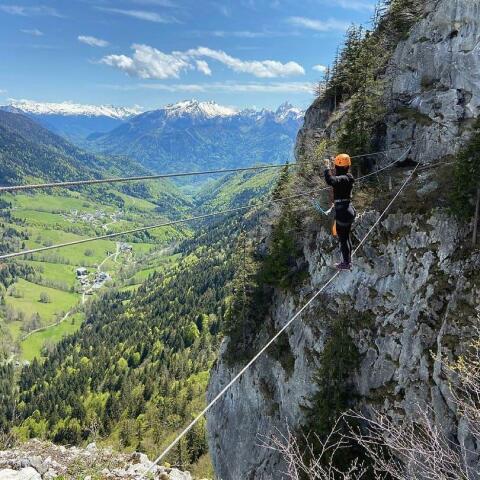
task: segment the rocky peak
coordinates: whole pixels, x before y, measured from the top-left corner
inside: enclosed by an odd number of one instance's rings
[[[275,118],[276,116],[277,121],[282,122],[287,121],[291,119],[300,119],[304,115],[304,111],[299,108],[295,107],[287,101],[281,104],[275,113]]]
[[[195,100],[189,100],[169,105],[164,108],[167,117],[180,117],[185,116],[210,118],[221,117],[227,117],[236,115],[237,111],[233,108],[222,106],[213,101],[203,102]]]

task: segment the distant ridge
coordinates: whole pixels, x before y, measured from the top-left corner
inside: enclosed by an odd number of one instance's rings
[[[109,105],[93,105],[79,104],[70,102],[54,103],[45,103],[28,100],[11,100],[8,106],[2,108],[5,110],[11,110],[20,111],[27,114],[38,115],[55,115],[74,116],[109,117],[115,119],[124,120],[134,115],[141,114],[142,110],[136,107],[132,108],[124,107],[120,107]]]
[[[297,133],[303,121],[304,111],[285,102],[276,111],[265,109],[259,110],[251,109],[239,110],[212,102],[201,102],[197,100],[187,100],[134,116],[110,132],[100,135],[96,133],[89,138],[93,150],[110,154],[130,156],[149,169],[156,171],[178,171],[180,167],[189,169],[245,167],[260,163],[284,163],[293,159],[293,149]]]
[[[12,100],[9,105],[0,107],[1,110],[13,113],[20,113],[28,116],[53,132],[64,137],[80,146],[84,146],[85,139],[90,135],[97,132],[105,133],[117,127],[133,116],[142,112],[137,108],[129,108],[104,105],[97,106],[93,105],[85,105],[68,102],[58,103],[44,103],[27,100]]]

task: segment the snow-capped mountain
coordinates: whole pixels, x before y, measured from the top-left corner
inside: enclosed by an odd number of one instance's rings
[[[57,103],[44,103],[27,100],[12,100],[8,106],[0,107],[0,109],[11,112],[25,114],[50,130],[76,143],[82,144],[88,136],[96,132],[105,133],[119,126],[125,121],[141,112],[139,108],[129,108],[104,105],[98,106],[77,104],[69,102]]]
[[[287,102],[285,102],[279,107],[275,113],[276,118],[278,122],[285,122],[291,120],[297,121],[302,120],[305,114],[305,111],[299,108],[294,106]]]
[[[250,109],[239,110],[232,107],[224,106],[212,101],[206,102],[202,102],[195,100],[188,100],[167,105],[157,110],[146,112],[146,115],[158,115],[162,112],[166,118],[173,119],[177,118],[214,119],[236,117],[234,116],[253,118],[257,120],[261,120],[267,117],[273,118],[276,122],[281,123],[292,120],[297,121],[302,119],[305,112],[287,102],[283,104],[275,111],[264,109],[260,110]]]
[[[302,122],[304,112],[288,103],[282,104],[277,110],[237,109],[210,101],[187,100],[142,113],[138,109],[100,105],[84,105],[67,102],[59,103],[42,103],[19,99],[0,109],[28,116],[50,130],[85,148],[108,154],[128,155],[150,169],[161,171],[176,171],[186,168],[249,166],[256,163],[269,163],[289,161],[293,159],[293,148],[297,133]]]
[[[297,133],[303,120],[303,111],[287,103],[283,104],[276,110],[239,110],[219,105],[214,102],[201,102],[194,100],[188,100],[134,116],[114,130],[102,135],[93,135],[89,138],[92,148],[104,153],[112,154],[129,155],[152,170],[163,171],[176,171],[187,168],[226,168],[234,166],[248,166],[258,163],[286,162],[293,160],[293,148]]]
[[[7,108],[33,115],[52,115],[75,116],[102,117],[109,117],[114,119],[123,120],[127,119],[132,116],[141,113],[141,109],[135,107],[133,108],[119,107],[108,105],[97,105],[78,104],[70,102],[54,103],[44,103],[27,100],[11,100]]]
[[[239,112],[236,109],[220,105],[213,101],[207,102],[201,102],[194,100],[190,100],[168,105],[163,109],[169,118],[182,117],[188,116],[195,117],[211,118],[222,117],[230,117],[235,115]]]

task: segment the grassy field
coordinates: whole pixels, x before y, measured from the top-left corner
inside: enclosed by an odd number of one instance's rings
[[[118,288],[134,289],[154,272],[174,262],[175,258],[152,255],[154,251],[159,251],[172,241],[192,234],[188,224],[177,227],[165,227],[149,231],[145,234],[102,240],[34,254],[16,261],[34,268],[36,275],[18,279],[5,295],[6,307],[20,317],[20,321],[10,321],[6,326],[14,341],[20,343],[23,359],[30,360],[40,354],[43,345],[47,342],[57,342],[64,336],[78,329],[82,320],[81,316],[75,315],[73,326],[70,319],[54,326],[59,317],[80,304],[82,296],[80,290],[75,271],[80,266],[87,267],[93,278],[98,266],[102,264],[101,269],[111,275]],[[4,229],[13,228],[27,237],[19,249],[33,249],[146,226],[164,223],[169,220],[157,213],[157,206],[148,200],[136,198],[117,191],[112,193],[123,202],[123,208],[107,202],[102,203],[81,192],[60,191],[52,193],[43,192],[33,194],[7,194],[0,197],[11,204],[11,220],[6,219],[3,223]],[[36,313],[40,315],[43,327],[49,327],[22,340],[26,333],[22,328]],[[115,261],[107,256],[117,251],[117,242],[128,242],[132,247],[133,255],[121,253]],[[117,273],[126,268],[135,276],[124,283],[116,281]],[[49,297],[49,303],[41,303],[40,296],[43,292]]]
[[[16,311],[21,312],[28,318],[37,312],[41,317],[45,325],[53,324],[57,316],[70,310],[73,306],[77,304],[80,298],[79,294],[66,292],[29,282],[23,279],[19,279],[14,285],[9,288],[5,299],[7,306],[13,307]],[[50,299],[49,303],[41,303],[40,298],[42,293],[46,293]],[[9,294],[14,290],[21,295],[19,298],[14,297]]]
[[[21,342],[22,357],[24,360],[31,361],[36,357],[40,357],[42,349],[46,343],[54,344],[58,342],[65,336],[75,333],[80,327],[83,321],[83,314],[79,313],[71,316],[57,325],[51,326],[30,335],[26,339]]]
[[[37,273],[44,279],[54,282],[64,283],[67,287],[72,288],[75,286],[75,267],[71,265],[33,261],[21,261],[21,263],[28,265],[34,268]]]

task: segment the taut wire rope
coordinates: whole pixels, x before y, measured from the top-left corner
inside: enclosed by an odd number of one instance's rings
[[[310,299],[293,317],[288,320],[285,324],[265,345],[237,374],[208,404],[192,421],[175,439],[155,460],[149,468],[140,476],[140,480],[145,479],[147,474],[163,459],[200,420],[224,395],[244,374],[287,329],[334,281],[342,272],[337,271]],[[360,242],[353,252],[352,256],[356,255],[358,251],[363,245],[377,226],[381,221],[408,184],[419,167],[419,162],[411,172],[398,191]]]

